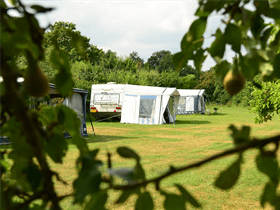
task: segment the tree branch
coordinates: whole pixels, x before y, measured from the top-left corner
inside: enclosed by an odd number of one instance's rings
[[[209,157],[205,159],[185,166],[176,168],[174,167],[169,171],[164,174],[163,174],[158,177],[138,183],[125,185],[116,185],[111,188],[117,190],[122,190],[136,188],[142,186],[144,186],[150,183],[155,182],[157,185],[158,190],[159,188],[159,182],[163,179],[179,172],[199,167],[214,160],[238,153],[243,152],[249,149],[258,148],[262,149],[265,146],[270,143],[275,143],[276,145],[279,143],[280,139],[280,135],[279,135],[265,139],[262,140],[254,139],[247,143],[240,145],[235,148],[231,149],[225,151]]]

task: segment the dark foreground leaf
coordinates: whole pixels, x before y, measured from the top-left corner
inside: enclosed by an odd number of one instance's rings
[[[200,208],[198,207],[202,207],[198,202],[185,188],[180,185],[176,184],[177,187],[180,191],[183,197],[186,201],[190,203],[195,207]]]
[[[240,173],[240,168],[241,158],[240,158],[232,164],[229,168],[222,172],[221,172],[219,176],[215,182],[215,186],[223,190],[227,190],[233,187],[236,183],[239,177]]]
[[[154,209],[154,205],[153,200],[149,192],[143,192],[145,193],[141,193],[138,198],[136,202],[135,209],[138,210],[150,210]]]

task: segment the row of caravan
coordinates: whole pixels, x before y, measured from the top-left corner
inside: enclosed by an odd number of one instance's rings
[[[92,85],[91,91],[90,108],[91,115],[98,119],[102,118],[119,117],[121,123],[141,124],[155,124],[174,123],[176,119],[176,114],[204,113],[205,109],[205,90],[187,90],[165,87],[157,87],[122,84],[115,84],[109,83],[107,84],[102,84]]]

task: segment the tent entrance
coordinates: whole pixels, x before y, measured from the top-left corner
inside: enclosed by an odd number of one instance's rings
[[[169,99],[168,103],[163,115],[164,120],[167,124],[172,123],[176,120],[175,110],[174,101],[174,96],[171,96]]]

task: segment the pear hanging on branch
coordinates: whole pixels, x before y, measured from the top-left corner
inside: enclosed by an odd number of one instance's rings
[[[32,58],[30,54],[28,56],[27,54],[28,66],[27,71],[25,76],[24,87],[25,89],[31,96],[39,98],[39,97],[43,97],[44,95],[48,94],[49,90],[49,82],[48,78],[38,65],[38,63]]]
[[[238,64],[238,60],[239,59],[235,58],[234,59],[233,65],[231,69],[226,75],[223,80],[223,85],[225,89],[231,96],[235,95],[241,91],[243,89],[245,82],[244,76],[242,74],[239,70]]]

